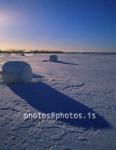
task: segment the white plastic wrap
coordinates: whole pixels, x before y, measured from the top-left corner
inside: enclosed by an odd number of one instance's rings
[[[30,65],[25,62],[21,61],[9,61],[5,63],[2,67],[2,78],[5,83],[22,83],[20,82],[26,83],[30,82],[32,79],[32,70]]]
[[[58,60],[58,56],[56,55],[50,55],[49,57],[49,61],[53,62],[57,62]]]

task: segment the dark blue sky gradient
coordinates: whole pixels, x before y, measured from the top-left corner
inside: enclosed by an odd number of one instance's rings
[[[8,19],[1,19],[0,24],[0,48],[15,48],[36,49],[52,49],[70,51],[96,51],[100,52],[103,51],[112,52],[116,52],[116,0],[0,0],[0,17],[6,18]]]

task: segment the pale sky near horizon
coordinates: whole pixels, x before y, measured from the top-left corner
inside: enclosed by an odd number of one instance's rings
[[[36,49],[57,50],[72,51],[109,52],[116,52],[116,0],[0,0],[0,49],[9,49],[13,48],[18,49]]]

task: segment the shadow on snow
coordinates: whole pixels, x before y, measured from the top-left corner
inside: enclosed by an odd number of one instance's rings
[[[58,60],[56,61],[43,60],[43,62],[47,62],[56,63],[62,64],[73,65],[77,65],[79,64],[67,62]]]
[[[97,118],[93,120],[91,119],[84,119],[80,120],[72,119],[60,119],[58,120],[69,124],[73,126],[77,126],[86,128],[87,129],[91,128],[98,129],[111,128],[110,124],[101,116],[87,106],[67,96],[53,88],[46,84],[41,82],[36,82],[38,83],[20,84],[12,84],[8,85],[11,90],[17,95],[24,99],[29,104],[36,109],[41,112],[46,113],[53,113],[51,112],[57,113],[61,113],[59,112],[66,113],[83,113],[86,117],[89,112],[91,113],[95,113]]]

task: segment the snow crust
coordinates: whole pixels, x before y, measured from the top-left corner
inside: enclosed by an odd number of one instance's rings
[[[58,54],[59,59],[63,60],[58,63],[52,62],[45,62],[42,60],[48,60],[49,56],[48,54],[39,54],[27,57],[29,56],[8,55],[4,57],[0,57],[0,63],[1,69],[4,62],[8,60],[17,61],[25,61],[31,65],[33,72],[33,76],[32,83],[28,84],[17,84],[8,86],[2,82],[2,78],[0,81],[0,149],[3,150],[61,150],[115,150],[116,148],[116,79],[116,55],[84,54]],[[23,119],[24,113],[42,113],[53,112],[51,111],[60,112],[58,111],[67,112],[80,112],[84,113],[88,112],[93,112],[97,114],[97,120],[88,120],[72,121],[68,120],[36,119]]]

